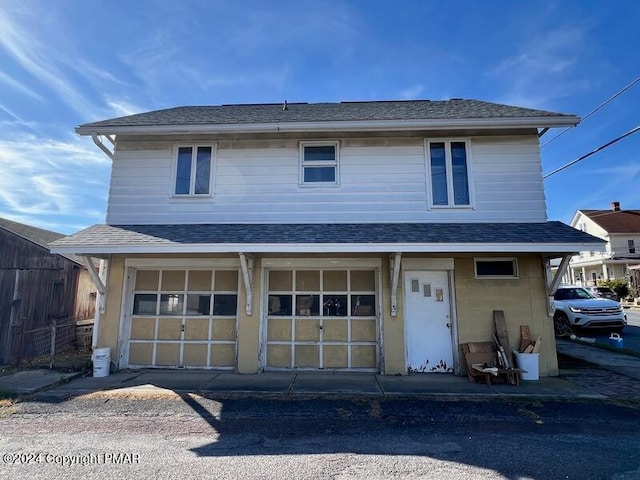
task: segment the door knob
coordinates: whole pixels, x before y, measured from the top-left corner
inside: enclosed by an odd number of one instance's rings
[[[450,328],[450,323],[447,323],[446,326],[448,328]]]

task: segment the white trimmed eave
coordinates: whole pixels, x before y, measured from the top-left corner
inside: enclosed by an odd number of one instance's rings
[[[579,118],[574,116],[550,116],[548,117],[511,117],[489,118],[450,119],[386,120],[346,121],[300,122],[253,123],[241,124],[155,125],[129,126],[80,126],[76,128],[76,132],[81,135],[157,134],[161,135],[178,134],[209,134],[242,133],[304,132],[343,131],[397,131],[423,129],[483,129],[506,128],[537,128],[570,127],[579,124]]]
[[[243,252],[260,253],[421,253],[475,253],[480,252],[509,253],[574,253],[587,250],[596,251],[605,251],[605,244],[585,243],[429,243],[306,243],[226,243],[224,244],[190,244],[136,245],[93,245],[59,246],[51,247],[51,253],[84,255],[107,254],[172,254],[233,253]]]

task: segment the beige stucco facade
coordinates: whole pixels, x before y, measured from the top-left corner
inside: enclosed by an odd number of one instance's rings
[[[502,279],[476,279],[473,254],[428,255],[404,254],[402,260],[412,259],[412,265],[420,264],[421,259],[445,258],[453,259],[453,269],[449,274],[452,291],[452,342],[455,350],[463,342],[491,341],[495,328],[493,324],[493,310],[504,310],[511,346],[518,346],[520,339],[520,325],[528,325],[534,337],[540,336],[543,340],[540,358],[540,376],[555,376],[558,372],[552,320],[547,316],[545,271],[541,255],[533,254],[509,255],[518,259],[518,278]],[[271,265],[279,258],[305,259],[312,266],[314,259],[320,264],[326,264],[329,258],[347,261],[358,266],[358,259],[378,260],[378,291],[380,310],[378,314],[378,340],[379,349],[378,368],[381,373],[390,375],[407,373],[402,277],[401,270],[397,291],[397,315],[391,316],[392,272],[388,254],[363,254],[359,255],[313,255],[281,256],[254,255],[252,276],[252,290],[253,310],[251,314],[246,312],[247,294],[243,280],[238,281],[238,298],[235,371],[239,373],[256,373],[264,367],[265,323],[267,315],[265,311],[265,264]],[[207,265],[214,265],[217,257],[228,262],[234,257],[213,255],[189,256],[167,255],[161,257],[112,255],[108,262],[107,293],[104,311],[99,322],[98,347],[111,347],[113,360],[119,362],[121,367],[126,367],[124,352],[130,333],[124,323],[130,313],[131,284],[126,281],[134,268],[126,266],[126,259],[141,259],[156,263],[160,269],[167,261],[176,266],[183,259],[193,265],[206,258]],[[456,373],[464,373],[463,363],[456,354]],[[177,354],[167,352],[169,360]]]

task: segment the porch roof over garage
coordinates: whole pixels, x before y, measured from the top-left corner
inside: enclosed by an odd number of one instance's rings
[[[50,244],[52,253],[89,255],[159,253],[279,253],[412,252],[416,253],[457,252],[511,252],[570,253],[582,251],[604,251],[605,241],[556,221],[540,223],[346,223],[324,224],[177,224],[143,225],[94,225],[73,235],[58,240]]]

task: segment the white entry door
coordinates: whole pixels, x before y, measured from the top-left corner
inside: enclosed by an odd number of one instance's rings
[[[449,291],[448,273],[444,271],[405,271],[404,276],[404,309],[407,349],[407,366],[409,372],[454,372],[451,327],[451,305]]]

